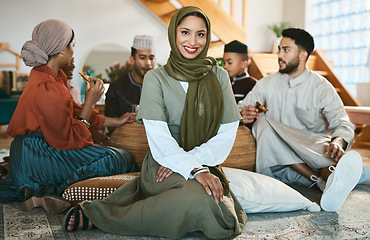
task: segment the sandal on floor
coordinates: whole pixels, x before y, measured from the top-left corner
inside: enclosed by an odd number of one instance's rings
[[[21,204],[21,209],[24,211],[29,211],[34,208],[39,207],[40,207],[44,208],[47,212],[52,213],[60,213],[70,208],[71,204],[70,202],[63,198],[55,196],[47,196],[39,197],[33,196]]]
[[[79,230],[79,231],[84,230],[90,229],[89,226],[89,220],[82,210],[80,206],[80,205],[77,206],[72,208],[67,212],[65,217],[64,220],[64,227],[65,231],[70,232],[73,232]],[[73,229],[70,231],[68,229],[70,218],[71,220],[72,215],[74,216],[74,220]],[[82,228],[80,229],[78,229],[80,224],[80,219],[81,215],[79,214],[82,214]],[[93,228],[96,226],[92,225],[92,229]]]

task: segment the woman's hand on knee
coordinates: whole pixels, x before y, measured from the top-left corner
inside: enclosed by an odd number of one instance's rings
[[[157,182],[161,182],[165,179],[164,178],[171,176],[169,175],[172,175],[173,171],[171,169],[161,166],[160,165],[157,171],[156,180]]]
[[[195,176],[195,180],[199,182],[204,188],[208,195],[213,195],[213,196],[217,203],[223,201],[223,188],[221,182],[218,177],[208,172],[203,172],[201,173],[200,173]]]

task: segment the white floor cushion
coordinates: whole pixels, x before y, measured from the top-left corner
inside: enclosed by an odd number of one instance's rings
[[[319,205],[311,201],[294,189],[278,180],[268,176],[249,171],[232,168],[223,167],[226,176],[230,182],[230,188],[238,199],[246,213],[269,212],[283,212],[306,209],[312,212],[316,212],[320,211]]]

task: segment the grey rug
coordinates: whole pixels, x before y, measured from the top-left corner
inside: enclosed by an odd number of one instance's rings
[[[248,214],[248,222],[244,229],[243,233],[230,239],[343,239],[365,239],[370,238],[370,187],[361,185],[355,188],[339,211],[334,213],[321,211],[312,213],[304,210],[282,213],[272,213]],[[72,233],[68,233],[63,230],[63,220],[64,214],[50,214],[39,208],[28,212],[24,212],[19,208],[19,204],[0,204],[0,239],[10,240],[13,239],[74,239],[78,240],[107,239],[164,239],[155,237],[145,237],[123,236],[109,234],[96,229]],[[312,200],[318,202],[321,193],[316,189],[311,189],[301,188],[293,186],[304,195]],[[181,239],[207,239],[202,233],[189,233]]]

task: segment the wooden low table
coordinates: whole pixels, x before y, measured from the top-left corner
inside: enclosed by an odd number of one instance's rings
[[[370,107],[368,106],[346,106],[344,107],[350,119],[353,124],[361,124],[370,125]]]

